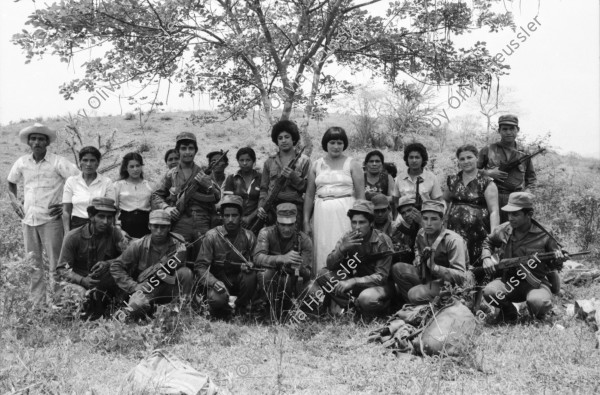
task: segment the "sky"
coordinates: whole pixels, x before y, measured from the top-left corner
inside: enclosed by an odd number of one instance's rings
[[[551,145],[561,153],[575,152],[585,156],[600,158],[600,3],[596,0],[521,0],[506,4],[513,13],[518,31],[506,30],[498,34],[477,31],[464,40],[485,40],[491,53],[512,52],[507,48],[511,40],[520,44],[509,57],[505,55],[504,63],[511,66],[510,74],[501,78],[501,87],[510,89],[512,104],[499,110],[518,114],[522,133],[533,138],[551,132]],[[87,92],[80,93],[71,101],[65,101],[59,93],[59,86],[63,83],[82,76],[81,65],[91,54],[81,53],[75,61],[68,65],[51,56],[32,60],[31,64],[25,64],[25,56],[18,47],[10,43],[11,36],[25,27],[26,18],[35,8],[35,2],[24,0],[17,2],[2,0],[0,4],[0,124],[43,116],[47,117],[60,116],[85,110],[88,115],[118,114],[133,110],[126,101],[111,95],[101,100],[99,105],[92,100],[95,110],[90,107],[89,100],[92,94]],[[471,114],[478,115],[474,99],[461,100],[460,106],[446,88],[439,88],[437,102],[441,111],[445,110],[450,122]],[[185,110],[214,109],[216,104],[203,97],[179,98],[172,88],[164,109],[168,111]],[[526,40],[517,39],[521,27],[527,30]],[[359,75],[356,82],[368,82],[368,77]],[[526,28],[531,21],[535,31]],[[344,75],[345,70],[339,70],[339,75]],[[137,88],[131,85],[129,93]]]

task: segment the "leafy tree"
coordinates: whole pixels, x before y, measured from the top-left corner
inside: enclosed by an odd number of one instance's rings
[[[366,7],[382,0],[293,0],[289,1],[271,0],[63,0],[35,11],[26,22],[32,28],[13,35],[13,42],[25,49],[27,60],[50,53],[69,63],[78,51],[99,47],[96,57],[84,62],[85,77],[61,85],[61,92],[67,100],[81,90],[93,91],[99,86],[110,84],[110,88],[131,81],[143,83],[178,82],[182,85],[180,94],[207,93],[220,103],[220,109],[234,117],[242,117],[255,108],[260,108],[272,123],[277,109],[281,119],[287,119],[295,105],[303,107],[302,129],[306,131],[310,118],[323,113],[337,94],[351,92],[355,83],[336,76],[341,65],[353,72],[367,69],[393,83],[406,74],[431,84],[461,84],[482,73],[501,73],[504,66],[493,63],[484,42],[477,42],[470,48],[456,48],[451,37],[485,27],[494,31],[512,24],[511,13],[493,13],[492,4],[499,1],[472,0],[472,7],[461,1],[440,2],[432,0],[390,2],[385,17],[367,12]]]

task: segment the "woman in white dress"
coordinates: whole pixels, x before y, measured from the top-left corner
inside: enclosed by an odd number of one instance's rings
[[[362,168],[360,163],[345,155],[344,152],[348,146],[348,139],[343,127],[330,127],[325,133],[322,139],[322,149],[328,153],[314,162],[309,173],[308,182],[304,206],[304,230],[310,233],[312,229],[315,257],[313,264],[313,272],[316,276],[320,270],[325,267],[327,257],[343,234],[351,229],[350,221],[347,215],[348,210],[352,207],[355,199],[365,199],[364,178]],[[310,221],[312,215],[313,219],[312,227]]]

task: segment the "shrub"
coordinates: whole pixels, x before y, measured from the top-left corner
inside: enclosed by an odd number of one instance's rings
[[[129,112],[125,114],[123,118],[125,120],[134,120],[135,118],[135,114],[134,114],[130,112]]]

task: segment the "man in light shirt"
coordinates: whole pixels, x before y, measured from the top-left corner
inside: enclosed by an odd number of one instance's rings
[[[19,158],[12,167],[7,178],[11,203],[16,213],[21,217],[23,230],[25,251],[34,255],[35,269],[31,276],[31,291],[34,304],[41,307],[46,301],[46,294],[45,269],[42,258],[43,251],[47,253],[51,281],[54,280],[53,291],[57,283],[56,269],[64,233],[61,218],[62,212],[61,199],[65,180],[70,176],[77,174],[78,170],[76,166],[63,157],[47,152],[47,146],[56,140],[56,133],[44,125],[37,123],[23,129],[19,132],[20,141],[31,148],[32,154],[25,155]],[[22,179],[24,186],[24,205],[19,201],[17,193],[17,185]]]

